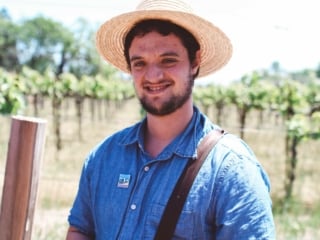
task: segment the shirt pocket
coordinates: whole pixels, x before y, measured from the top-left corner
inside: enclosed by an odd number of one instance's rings
[[[179,218],[175,231],[174,236],[172,239],[177,240],[181,240],[186,239],[184,240],[193,239],[197,239],[194,235],[194,215],[192,211],[185,211],[183,210]],[[161,217],[162,213],[164,212],[165,206],[159,205],[160,204],[156,204],[152,205],[149,212],[146,217],[144,228],[144,238],[142,239],[154,239]]]

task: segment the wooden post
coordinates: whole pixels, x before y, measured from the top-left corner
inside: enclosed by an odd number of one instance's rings
[[[15,116],[11,120],[11,130],[9,142],[3,190],[0,217],[0,240],[31,240],[32,227],[38,189],[38,185],[40,173],[40,167],[44,150],[46,121],[42,119]]]

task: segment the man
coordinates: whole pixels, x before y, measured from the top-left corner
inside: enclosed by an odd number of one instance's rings
[[[107,138],[90,153],[84,165],[77,195],[69,216],[70,227],[67,236],[67,240],[91,239],[154,239],[163,212],[177,181],[188,161],[193,161],[197,156],[197,147],[204,137],[213,129],[219,129],[193,105],[192,91],[195,78],[207,75],[217,70],[227,63],[232,53],[232,48],[229,40],[222,31],[207,21],[193,14],[190,9],[184,2],[175,0],[144,0],[138,7],[137,11],[120,15],[103,24],[97,34],[97,47],[102,57],[124,72],[129,72],[132,76],[136,94],[147,113],[146,118],[135,125],[118,132]],[[173,239],[275,239],[275,234],[269,191],[269,179],[250,149],[244,142],[231,134],[226,134],[218,142],[206,158],[191,188],[175,229]]]

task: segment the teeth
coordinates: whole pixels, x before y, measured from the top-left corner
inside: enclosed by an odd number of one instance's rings
[[[168,81],[167,83],[163,82],[162,84],[145,84],[144,87],[146,90],[154,92],[161,91],[165,89],[170,86],[170,84]]]
[[[165,87],[150,87],[148,88],[152,91],[158,91],[164,88]]]

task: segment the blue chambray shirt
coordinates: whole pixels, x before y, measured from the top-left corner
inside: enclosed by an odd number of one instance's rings
[[[184,131],[155,158],[151,158],[144,150],[143,135],[146,119],[107,138],[91,152],[85,162],[81,175],[78,192],[69,216],[69,224],[98,240],[114,240],[153,239],[162,214],[172,191],[188,160],[196,157],[196,146],[211,129],[218,128],[194,106],[194,114],[190,123]],[[198,174],[188,196],[176,227],[173,239],[239,239],[275,239],[275,231],[269,194],[270,186],[268,177],[250,149],[243,141],[231,134],[226,134],[218,143],[209,154]]]

